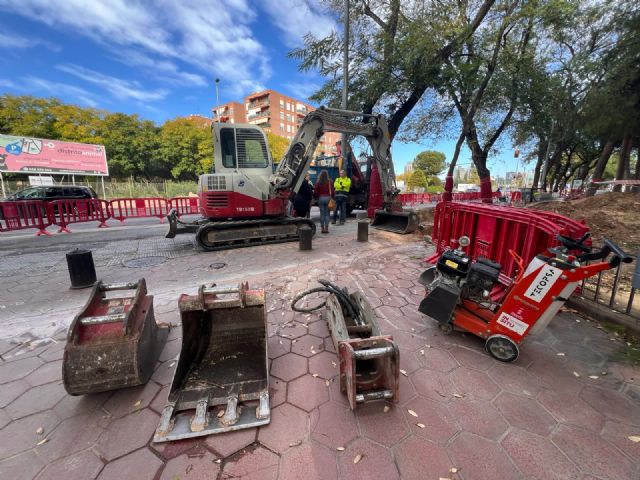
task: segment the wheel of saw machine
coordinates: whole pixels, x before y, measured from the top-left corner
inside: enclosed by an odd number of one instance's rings
[[[497,334],[489,337],[485,344],[485,350],[494,358],[502,362],[511,362],[517,359],[519,355],[519,349],[516,343],[506,336]]]
[[[438,327],[443,334],[446,335],[450,335],[453,331],[453,325],[450,323],[439,323]]]

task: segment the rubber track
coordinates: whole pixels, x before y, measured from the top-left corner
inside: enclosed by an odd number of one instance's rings
[[[247,244],[242,237],[238,237],[237,242],[230,244],[225,240],[224,244],[215,246],[205,245],[200,241],[200,232],[203,227],[214,227],[213,230],[224,230],[237,228],[238,232],[242,232],[243,229],[259,225],[269,226],[276,225],[297,224],[308,225],[312,230],[314,235],[317,227],[312,220],[304,218],[289,218],[283,219],[264,220],[266,219],[250,220],[220,221],[206,223],[202,225],[196,234],[196,241],[200,247],[207,251],[215,251],[256,246],[299,241],[299,235],[291,236],[283,238],[274,238],[265,240],[259,239],[252,239]]]

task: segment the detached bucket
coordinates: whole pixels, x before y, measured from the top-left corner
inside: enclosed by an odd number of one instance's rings
[[[198,296],[181,295],[179,302],[182,325],[182,348],[170,390],[167,405],[164,409],[154,439],[154,443],[200,436],[253,427],[270,423],[268,368],[266,337],[267,327],[264,289],[249,290],[247,283],[236,286],[201,287]]]
[[[92,252],[88,250],[82,250],[76,249],[71,252],[67,253],[66,257],[71,284],[71,289],[78,289],[85,288],[95,285],[97,278],[94,263],[92,256]]]
[[[403,234],[413,233],[419,227],[419,217],[413,212],[391,212],[383,210],[376,210],[371,226],[377,229]]]

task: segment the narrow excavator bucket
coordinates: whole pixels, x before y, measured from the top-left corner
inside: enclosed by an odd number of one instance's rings
[[[419,226],[419,219],[415,212],[388,211],[384,210],[376,210],[371,224],[373,228],[403,234],[413,233]]]
[[[147,295],[146,284],[144,278],[135,283],[119,284],[104,284],[100,281],[94,286],[89,299],[84,307],[71,323],[63,356],[63,381],[66,391],[72,395],[81,395],[134,386],[146,383],[149,379],[167,338],[168,328],[159,328],[155,322],[152,296]]]
[[[182,347],[168,397],[168,402],[162,413],[154,438],[154,442],[170,441],[254,427],[269,423],[270,418],[267,346],[266,337],[267,327],[264,289],[249,290],[247,283],[236,286],[201,287],[198,294],[194,296],[182,295],[178,301],[182,324]]]

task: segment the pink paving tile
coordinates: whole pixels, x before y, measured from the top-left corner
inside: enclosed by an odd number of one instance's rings
[[[311,357],[324,350],[324,343],[323,339],[316,337],[312,335],[305,335],[301,337],[296,339],[294,343],[292,340],[291,350],[292,352],[305,357]]]
[[[182,342],[179,338],[175,340],[167,341],[164,348],[159,357],[158,360],[162,362],[172,361],[177,359],[181,350]]]
[[[585,387],[581,393],[581,397],[596,410],[608,417],[622,422],[640,426],[640,408],[634,406],[630,398],[619,392],[613,391],[606,389],[594,387]]]
[[[506,391],[520,395],[526,395],[534,398],[542,389],[543,385],[539,380],[523,368],[514,365],[500,364],[496,364],[488,373],[491,378],[502,388]]]
[[[552,436],[553,441],[575,464],[579,465],[583,472],[615,480],[619,480],[635,478],[637,468],[620,452],[604,439],[592,432],[577,427],[561,425]]]
[[[70,418],[77,415],[81,415],[93,413],[99,410],[102,406],[113,394],[113,392],[104,392],[90,395],[76,396],[67,395],[54,407],[54,411],[62,418]],[[108,417],[107,413],[100,411],[99,415]]]
[[[6,361],[0,364],[0,384],[8,383],[25,377],[44,363],[39,357],[30,357],[17,360]]]
[[[151,378],[151,381],[155,382],[162,386],[166,386],[170,384],[173,378],[177,364],[177,360],[169,360],[162,363],[159,362],[156,364],[156,368]]]
[[[326,321],[323,319],[309,324],[309,330],[308,328],[309,333],[320,338],[327,338],[330,334]]]
[[[20,379],[3,385],[0,388],[0,408],[3,408],[21,395],[29,389],[30,385],[24,380]]]
[[[55,382],[31,388],[11,403],[4,409],[11,418],[16,419],[46,410],[50,409],[56,405],[61,399],[67,395],[62,384]]]
[[[146,445],[152,437],[158,424],[159,416],[151,410],[147,408],[144,410],[134,413],[111,422],[107,428],[100,437],[96,445],[97,450],[103,458],[109,461],[138,449]]]
[[[311,416],[311,434],[313,439],[322,444],[328,447],[334,448],[344,446],[358,435],[357,423],[353,412],[348,408],[333,402],[329,402],[314,410]]]
[[[184,454],[170,460],[165,466],[159,480],[213,480],[217,478],[220,470],[220,465],[216,462],[216,458],[212,453],[204,451],[197,455],[192,455]]]
[[[162,465],[162,461],[148,449],[144,448],[123,457],[106,465],[100,474],[97,480],[122,480],[126,479],[147,480],[153,480]]]
[[[450,469],[454,466],[451,462],[444,448],[437,445],[427,440],[414,436],[393,448],[395,457],[401,476],[403,480],[423,480],[427,478],[432,478],[434,479],[451,477]]]
[[[305,335],[307,335],[307,328],[301,324],[297,323],[292,323],[279,329],[279,335],[284,338],[292,339],[296,339]]]
[[[258,440],[261,444],[274,451],[281,453],[287,450],[291,444],[297,443],[305,439],[309,432],[309,419],[307,413],[287,403],[275,408],[271,410],[271,420],[270,424],[259,429]]]
[[[119,418],[125,415],[142,410],[148,406],[160,390],[160,386],[153,382],[149,382],[145,385],[117,390],[114,394],[102,407],[111,414],[113,418]]]
[[[153,400],[148,406],[157,413],[161,414],[163,410],[167,403],[169,390],[170,390],[170,385],[162,387],[155,396]]]
[[[202,438],[197,437],[182,440],[156,443],[151,443],[150,448],[159,454],[162,458],[171,459],[187,453],[191,455],[199,455],[205,451],[205,444]]]
[[[339,375],[339,361],[338,357],[335,353],[327,352],[321,352],[309,359],[309,372],[312,374],[318,374],[321,378],[330,379],[338,375]]]
[[[366,439],[360,438],[348,445],[345,451],[338,452],[337,456],[340,474],[340,478],[346,480],[358,480],[362,479],[373,480],[387,480],[400,479],[399,474],[389,450],[379,446]],[[358,463],[354,463],[354,459],[360,454],[361,459]]]
[[[325,383],[327,381],[319,377],[314,377],[310,374],[305,375],[289,382],[287,386],[287,399],[289,403],[302,409],[308,412],[329,400],[328,388]]]
[[[37,386],[56,381],[62,381],[62,360],[46,363],[40,366],[34,371],[24,378],[32,386]]]
[[[281,458],[280,476],[280,480],[296,480],[300,479],[309,480],[328,480],[337,479],[337,462],[335,452],[314,442],[305,442],[299,446],[292,448],[283,454]]]
[[[465,480],[508,479],[512,479],[521,478],[517,470],[510,461],[506,453],[497,445],[490,441],[467,432],[463,432],[454,440],[448,450],[450,456],[454,466],[461,469]]]
[[[406,420],[413,434],[421,436],[440,444],[446,444],[460,429],[453,415],[447,406],[421,397],[418,397],[407,403],[403,408],[403,412]],[[413,411],[417,416],[412,415],[409,410]],[[424,427],[417,426],[418,423],[424,425]]]
[[[547,355],[535,358],[531,366],[528,367],[527,371],[540,381],[545,387],[558,392],[577,393],[582,389],[583,385],[581,381],[573,375],[573,368],[563,357]]]
[[[403,408],[397,404],[393,404],[385,402],[373,402],[358,407],[356,414],[362,435],[376,442],[388,447],[395,445],[410,433],[408,425],[403,413]],[[390,408],[385,414],[384,410],[385,406]]]
[[[278,471],[279,459],[277,455],[262,447],[257,447],[246,451],[228,460],[224,465],[222,475],[222,479],[245,480],[275,480],[278,475]]]
[[[453,383],[456,393],[462,394],[477,399],[486,400],[490,400],[496,396],[501,390],[498,386],[486,373],[465,367],[459,367],[450,374],[450,378]]]
[[[287,393],[287,383],[281,380],[274,377],[270,377],[269,383],[270,397],[270,407],[274,408],[280,405],[286,401]]]
[[[333,343],[333,341],[331,337],[329,337],[324,339],[324,350],[331,353],[336,353],[335,347]]]
[[[423,354],[418,351],[416,355],[426,369],[446,373],[450,372],[459,366],[458,362],[454,358],[450,353],[445,350],[438,348],[422,348]]]
[[[427,344],[432,342],[424,336],[416,333],[411,333],[402,331],[398,331],[393,333],[394,340],[399,347],[401,352],[401,357],[403,352],[414,352],[419,350]]]
[[[449,353],[463,366],[473,369],[486,371],[495,365],[497,362],[483,351],[460,346],[455,346],[449,349]]]
[[[577,394],[556,392],[556,391],[546,389],[538,395],[537,400],[544,407],[561,423],[569,424],[589,429],[598,432],[603,428],[605,421],[605,417],[580,398]]]
[[[90,450],[85,451],[63,458],[54,463],[47,465],[37,478],[40,480],[85,480],[95,478],[104,466],[102,461]]]
[[[273,360],[271,365],[270,374],[285,381],[289,381],[301,376],[307,372],[307,359],[296,354],[290,353]]]
[[[456,419],[459,426],[465,431],[496,441],[507,431],[508,425],[500,413],[491,403],[481,400],[475,400],[471,398],[457,399],[449,404],[449,409]]]
[[[528,478],[570,480],[579,478],[580,473],[577,467],[547,438],[513,428],[501,442],[503,448],[523,474]]]
[[[447,403],[452,399],[454,393],[458,393],[450,379],[449,375],[444,373],[432,371],[424,369],[420,369],[411,374],[409,378],[415,387],[418,394],[423,397],[440,402]]]
[[[0,478],[5,479],[10,479],[31,480],[44,468],[45,464],[32,450],[16,456],[0,462]]]
[[[400,375],[399,384],[399,395],[398,393],[399,400],[399,404],[403,405],[417,396],[417,392],[415,387],[409,378],[404,376],[405,375]]]
[[[290,352],[291,346],[291,340],[277,336],[271,336],[268,340],[268,354],[270,359],[276,358]]]
[[[407,300],[401,296],[397,295],[391,295],[380,298],[383,304],[384,305],[390,306],[392,307],[399,308],[404,306],[407,305]]]
[[[11,422],[0,431],[0,460],[4,459],[21,452],[33,448],[43,438],[35,432],[42,427],[45,435],[52,431],[55,426],[59,424],[61,420],[55,413],[48,411],[27,417]]]
[[[221,434],[210,435],[205,438],[206,445],[220,455],[220,457],[225,458],[250,445],[256,441],[257,433],[257,428],[249,428]]]
[[[330,384],[328,389],[329,391],[330,401],[349,407],[349,403],[345,393],[341,392],[340,385],[340,381],[339,377],[335,377],[330,380]]]
[[[36,447],[36,451],[41,458],[50,463],[62,457],[92,447],[100,435],[103,431],[103,425],[107,422],[98,417],[94,417],[87,415],[83,415],[64,420],[55,429],[50,432],[45,432],[41,438],[48,438],[48,442]]]
[[[600,435],[618,448],[632,460],[635,460],[638,465],[640,462],[640,442],[634,442],[628,438],[634,436],[640,436],[640,428],[625,424],[613,421],[607,421]]]
[[[5,426],[13,420],[6,414],[4,410],[0,410],[0,429],[1,429]]]
[[[503,393],[493,401],[494,404],[510,425],[539,435],[546,436],[554,429],[557,424],[556,420],[536,401],[532,399],[515,395],[508,393]]]

